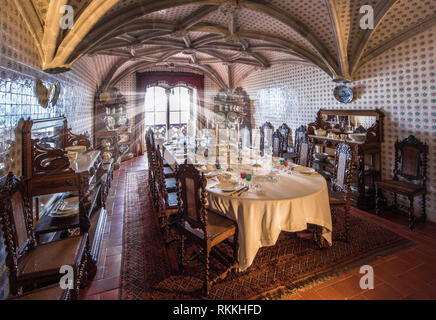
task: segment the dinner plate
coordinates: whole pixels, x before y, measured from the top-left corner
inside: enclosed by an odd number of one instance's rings
[[[77,215],[79,212],[79,205],[78,197],[70,197],[72,198],[67,198],[62,200],[57,206],[49,215],[50,217],[59,218],[65,218]]]
[[[300,166],[292,168],[292,171],[302,174],[308,175],[312,174],[316,172],[313,168],[310,168],[302,166]]]
[[[242,188],[243,186],[236,181],[224,181],[226,182],[222,182],[215,186],[218,189],[224,192],[230,192],[235,191]]]

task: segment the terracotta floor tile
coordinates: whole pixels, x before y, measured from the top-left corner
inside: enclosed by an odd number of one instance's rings
[[[402,298],[402,295],[396,290],[389,285],[385,283],[382,284],[377,286],[377,284],[374,289],[375,290],[369,290],[362,294],[369,300],[398,300]]]
[[[415,267],[416,267],[416,262],[406,260],[396,257],[392,259],[384,262],[374,267],[374,272],[384,271],[385,272],[395,276],[406,273],[406,272]]]
[[[343,300],[347,297],[344,295],[336,289],[332,285],[319,289],[318,291],[315,287],[314,289],[319,296],[320,296],[322,300]]]
[[[303,299],[306,300],[323,300],[323,299],[319,293],[317,292],[312,288],[312,289],[303,290],[298,292]]]
[[[337,291],[341,293],[344,297],[349,298],[363,293],[363,291],[360,286],[361,277],[355,276],[351,277],[343,280],[337,283],[332,285]]]
[[[99,300],[118,300],[119,298],[119,289],[117,289],[109,291],[99,294]]]
[[[107,278],[100,280],[96,281],[92,281],[86,288],[82,290],[84,295],[87,296],[98,294],[103,292],[112,290],[120,288],[119,287],[120,282],[120,278],[121,277],[117,276],[112,278]]]

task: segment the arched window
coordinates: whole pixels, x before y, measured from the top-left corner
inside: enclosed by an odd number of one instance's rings
[[[158,138],[170,138],[174,136],[189,135],[195,133],[197,105],[197,89],[193,89],[183,86],[177,86],[172,88],[161,86],[154,86],[147,88],[145,96],[145,117],[144,121],[146,130],[150,127],[154,128]]]

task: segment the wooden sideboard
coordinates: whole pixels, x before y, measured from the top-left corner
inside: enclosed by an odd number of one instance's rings
[[[84,135],[76,135],[71,132],[65,118],[56,118],[57,119],[34,120],[22,121],[20,125],[22,136],[23,170],[23,179],[27,186],[29,196],[32,200],[31,207],[34,214],[35,232],[42,242],[50,241],[69,236],[77,232],[89,234],[89,246],[92,259],[90,269],[95,272],[100,245],[102,240],[106,222],[105,200],[108,192],[107,184],[112,172],[106,172],[107,168],[103,163],[101,152],[92,149],[88,138]],[[78,197],[79,215],[68,218],[51,217],[50,213],[54,210],[59,202],[70,196]],[[86,146],[89,150],[78,157],[76,161],[71,161],[65,148],[71,146]]]
[[[329,110],[321,109],[318,113],[316,121],[308,125],[308,136],[318,151],[324,153],[333,154],[334,150],[337,146],[345,141],[352,147],[354,159],[354,169],[355,171],[352,188],[353,192],[352,199],[357,207],[366,210],[370,210],[375,208],[375,182],[381,179],[382,166],[381,159],[381,144],[383,141],[383,133],[384,113],[378,109],[374,110]],[[328,175],[334,164],[328,161],[315,161],[318,170]],[[365,134],[366,138],[360,143],[349,138],[351,133],[358,133]],[[333,134],[335,137],[322,136],[316,135],[319,129],[325,130],[327,134]]]

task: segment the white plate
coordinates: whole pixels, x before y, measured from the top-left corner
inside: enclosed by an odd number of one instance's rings
[[[303,167],[305,166],[298,166],[300,167],[296,167],[292,168],[292,171],[295,172],[302,174],[308,175],[312,174],[316,172],[313,168]]]
[[[235,191],[242,188],[243,186],[239,184],[239,183],[235,181],[234,183],[226,182],[222,182],[214,187],[224,192],[230,192]]]
[[[59,218],[65,218],[74,216],[78,214],[79,212],[79,206],[78,197],[70,197],[72,198],[67,198],[61,201],[56,207],[49,215],[50,217]]]

